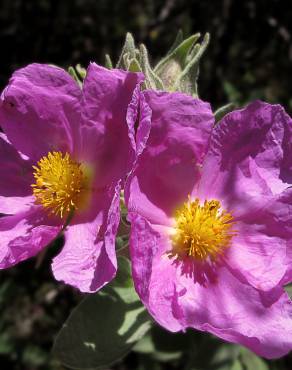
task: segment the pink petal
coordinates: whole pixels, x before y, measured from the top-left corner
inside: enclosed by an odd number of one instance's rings
[[[88,69],[83,88],[82,117],[82,125],[81,130],[82,134],[83,146],[80,154],[80,158],[89,163],[94,163],[99,186],[107,186],[108,184],[117,182],[120,178],[124,178],[131,168],[133,162],[135,150],[133,140],[133,123],[128,121],[131,116],[127,112],[128,107],[131,102],[131,110],[139,102],[139,98],[133,99],[134,90],[139,86],[143,76],[140,74],[117,70],[109,70],[92,63],[91,63]]]
[[[193,270],[187,269],[183,262],[176,263],[165,254],[172,248],[166,231],[158,232],[142,217],[131,214],[132,225],[130,251],[131,253],[133,276],[137,292],[150,313],[159,324],[171,331],[177,331],[184,330],[189,327],[214,334],[225,340],[244,345],[259,355],[268,358],[276,358],[287,354],[292,348],[292,305],[287,295],[283,292],[279,295],[277,300],[270,303],[262,298],[261,292],[235,278],[224,265],[217,265],[202,269],[200,265],[195,265]]]
[[[215,198],[220,200],[224,208],[232,212],[237,222],[235,227],[238,231],[238,237],[233,239],[233,244],[228,253],[226,261],[233,273],[255,287],[267,291],[291,280],[289,269],[291,262],[291,257],[289,253],[289,243],[292,237],[292,193],[290,189],[292,178],[292,164],[290,150],[292,140],[292,121],[280,106],[258,102],[254,102],[246,108],[227,115],[216,127],[213,132],[208,153],[202,169],[202,177],[198,191],[194,191],[193,195],[199,196],[202,200]]]
[[[61,229],[55,222],[55,220],[49,220],[43,213],[41,207],[34,206],[28,210],[12,216],[7,216],[0,218],[0,233],[1,237],[0,260],[0,269],[5,269],[29,258],[34,256],[50,243],[57,235]]]
[[[258,101],[241,110],[235,111],[225,116],[218,124],[213,131],[209,150],[204,163],[199,193],[204,198],[217,198],[221,200],[231,209],[236,211],[238,215],[243,213],[251,207],[255,208],[254,204],[258,202],[259,208],[264,203],[290,186],[292,182],[292,162],[290,153],[292,137],[292,122],[281,106],[268,104]]]
[[[0,122],[1,126],[11,143],[21,152],[26,155],[35,162],[50,151],[59,150],[72,153],[77,149],[79,139],[80,101],[81,91],[78,86],[68,73],[59,68],[47,65],[36,64],[32,64],[15,72],[8,85],[2,94],[0,105]]]
[[[182,321],[184,326],[190,327],[209,332],[225,340],[243,345],[247,347],[259,355],[270,359],[280,357],[286,355],[292,348],[292,304],[287,294],[283,292],[278,298],[278,300],[269,305],[262,300],[262,296],[260,292],[252,287],[242,283],[238,280],[223,267],[218,272],[217,281],[203,286],[195,283],[190,279],[183,278],[180,282],[179,292],[185,291],[184,295],[179,299],[179,306],[183,313],[184,318]]]
[[[289,283],[292,279],[291,273],[292,257],[292,188],[291,188],[274,197],[270,202],[255,212],[246,213],[237,224],[238,235],[233,239],[232,246],[228,251],[226,258],[226,262],[234,273],[238,276],[243,275],[247,281],[255,287],[259,289],[267,291],[277,286]]]
[[[62,281],[75,287],[84,292],[94,292],[100,289],[107,283],[113,279],[116,273],[117,265],[115,251],[115,238],[119,221],[119,193],[120,189],[118,185],[114,194],[101,194],[97,199],[93,200],[92,206],[89,214],[84,217],[79,217],[65,230],[65,244],[61,252],[54,259],[52,265],[53,274],[57,280]]]
[[[171,93],[152,91],[145,91],[145,99],[151,110],[144,104],[144,119],[151,120],[151,130],[146,148],[139,158],[137,165],[125,190],[129,210],[140,213],[154,222],[161,223],[167,223],[168,217],[172,215],[174,211],[188,196],[196,185],[200,176],[200,167],[208,147],[208,142],[214,119],[209,104],[180,93]],[[152,119],[150,115],[152,110]]]
[[[286,253],[287,245],[286,240],[279,237],[270,235],[259,225],[244,225],[242,224],[238,225],[239,235],[233,238],[231,246],[226,253],[225,259],[230,269],[237,277],[242,279],[258,289],[265,291],[272,289],[280,283],[287,270],[286,259]]]
[[[152,112],[150,108],[145,99],[145,96],[141,92],[141,86],[137,85],[134,92],[131,103],[129,104],[127,112],[127,120],[129,127],[129,135],[133,148],[135,148],[136,154],[138,156],[142,153],[145,148],[147,141],[149,137],[151,126],[151,118]],[[137,128],[134,126],[139,123]]]
[[[157,277],[157,279],[152,279],[155,256],[160,256],[164,251],[164,245],[161,245],[161,238],[158,232],[156,232],[146,220],[136,214],[132,213],[129,216],[131,222],[130,251],[132,266],[132,274],[136,290],[142,301],[156,321],[161,325],[171,331],[180,331],[181,325],[172,312],[172,299],[175,288],[171,266],[171,274],[168,275],[164,268],[161,271],[163,280]],[[161,258],[162,265],[165,258]],[[159,290],[155,288],[159,286]],[[158,292],[160,289],[160,295]]]
[[[247,212],[236,224],[237,234],[232,241],[232,246],[228,251],[226,258],[226,262],[233,273],[239,277],[243,275],[245,280],[256,288],[264,291],[268,291],[277,287],[289,283],[292,279],[291,273],[292,255],[292,189],[288,189],[272,199],[264,206],[256,211]]]
[[[29,161],[24,159],[13,147],[8,141],[6,137],[3,133],[0,133],[0,166],[1,170],[0,185],[0,213],[9,214],[17,213],[25,210],[30,207],[34,200],[31,194],[32,193],[30,185],[34,182],[32,174],[32,165]]]
[[[23,197],[12,196],[8,197],[4,196],[0,196],[0,213],[8,215],[12,215],[15,214],[20,213],[27,210],[33,205],[35,200],[34,196],[21,196]]]

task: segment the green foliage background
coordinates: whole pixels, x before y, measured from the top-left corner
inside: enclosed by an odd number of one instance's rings
[[[201,62],[199,89],[202,98],[211,102],[214,109],[231,101],[241,104],[256,98],[283,104],[288,111],[292,112],[292,85],[291,80],[292,64],[292,4],[285,0],[216,0],[212,1],[192,0],[61,0],[0,0],[0,42],[1,46],[0,69],[0,89],[5,86],[11,74],[15,69],[32,62],[43,62],[52,63],[65,67],[79,63],[85,66],[91,61],[104,62],[104,54],[108,53],[117,59],[127,31],[133,32],[136,41],[146,43],[154,63],[165,54],[172,43],[179,28],[186,34],[211,32],[211,43]],[[65,369],[50,353],[54,337],[73,308],[83,298],[79,293],[54,281],[50,271],[50,259],[61,245],[55,245],[45,257],[40,267],[36,269],[36,260],[28,261],[12,269],[0,273],[0,367],[18,370],[58,370]],[[237,349],[229,345],[220,345],[210,337],[192,333],[185,336],[168,334],[156,327],[124,360],[110,368],[118,370],[136,369],[141,370],[182,370],[201,369],[264,370],[268,369],[287,370],[292,368],[291,355],[278,361],[264,362],[243,351],[231,365],[229,360]],[[193,348],[193,355],[190,359],[183,356],[184,349]]]

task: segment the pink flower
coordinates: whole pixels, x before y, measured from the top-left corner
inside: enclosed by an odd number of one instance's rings
[[[46,65],[33,64],[14,73],[8,85],[2,94],[0,105],[0,125],[5,134],[1,133],[0,142],[0,212],[5,215],[0,218],[0,268],[7,268],[35,255],[50,243],[64,228],[65,244],[59,255],[54,258],[52,268],[55,278],[76,287],[84,292],[93,292],[99,289],[115,276],[117,265],[115,251],[115,238],[119,221],[119,194],[120,188],[135,159],[134,124],[137,99],[137,90],[143,75],[115,70],[110,71],[95,64],[89,66],[82,91],[72,78],[62,69]],[[70,225],[65,228],[67,220],[72,218]]]
[[[150,313],[158,323],[167,329],[174,332],[192,328],[209,332],[228,341],[242,344],[262,356],[272,358],[283,356],[292,348],[292,303],[281,287],[291,281],[292,273],[292,121],[280,106],[256,102],[243,109],[229,114],[211,131],[214,121],[209,105],[199,100],[177,93],[172,94],[148,91],[143,94],[152,112],[152,126],[147,146],[139,158],[126,186],[126,194],[131,224],[130,248],[133,274],[136,290]]]

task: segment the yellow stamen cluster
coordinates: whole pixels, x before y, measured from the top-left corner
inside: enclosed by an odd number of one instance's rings
[[[68,153],[63,154],[62,152],[57,151],[55,152],[49,152],[48,155],[40,159],[36,166],[33,166],[34,170],[35,184],[32,185],[34,195],[36,199],[36,203],[41,205],[51,213],[59,216],[62,218],[68,215],[69,212],[79,208],[84,200],[87,186],[87,178],[82,169],[81,164],[72,159]]]
[[[202,261],[208,259],[215,260],[218,255],[222,254],[223,251],[230,246],[231,240],[235,232],[232,228],[234,223],[232,215],[221,209],[220,201],[214,200],[206,201],[201,206],[198,198],[193,201],[189,201],[183,204],[181,208],[177,210],[175,217],[175,232],[172,238],[172,244],[173,248],[170,255],[182,259],[189,257]]]

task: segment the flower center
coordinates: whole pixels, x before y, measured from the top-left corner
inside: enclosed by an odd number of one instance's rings
[[[215,260],[218,255],[222,254],[223,251],[230,246],[232,237],[236,234],[232,227],[234,223],[232,215],[221,209],[220,201],[214,200],[206,201],[201,206],[198,198],[193,201],[189,201],[183,204],[181,208],[177,210],[175,217],[175,232],[172,238],[172,250],[169,255],[182,259],[189,257],[193,259],[202,261],[208,259]]]
[[[48,155],[40,159],[36,166],[33,166],[34,172],[35,183],[31,185],[33,189],[33,193],[36,199],[36,203],[41,205],[51,213],[59,216],[62,218],[67,215],[72,211],[81,207],[85,200],[88,187],[88,179],[84,172],[81,164],[72,159],[68,153],[64,154],[58,151],[59,152],[49,152]]]

